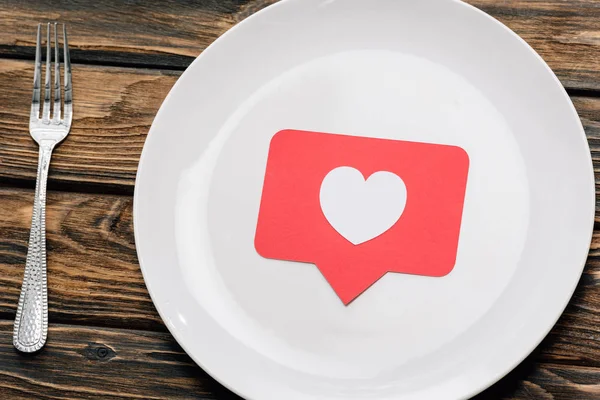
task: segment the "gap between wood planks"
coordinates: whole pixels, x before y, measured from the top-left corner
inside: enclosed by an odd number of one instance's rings
[[[70,51],[70,59],[73,64],[77,64],[112,67],[135,68],[150,69],[168,71],[184,71],[196,57],[172,54],[142,54],[116,51],[72,49]],[[0,60],[15,60],[34,61],[35,57],[35,48],[27,46],[9,46],[0,44]]]

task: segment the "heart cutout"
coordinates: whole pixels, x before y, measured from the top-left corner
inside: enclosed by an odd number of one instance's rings
[[[404,181],[396,174],[386,171],[379,171],[374,173],[365,180],[361,172],[354,168],[346,166],[342,166],[331,170],[322,181],[320,191],[320,204],[324,215],[331,226],[343,237],[355,245],[362,244],[379,236],[387,231],[396,224],[405,209],[407,198],[407,190]]]

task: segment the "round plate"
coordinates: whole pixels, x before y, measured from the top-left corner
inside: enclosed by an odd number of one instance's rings
[[[206,371],[231,390],[248,399],[454,399],[471,397],[501,378],[529,354],[551,329],[572,295],[584,266],[592,234],[595,200],[593,171],[589,149],[579,118],[564,89],[547,65],[525,42],[499,22],[461,1],[439,0],[284,0],[250,17],[213,43],[185,72],[169,94],[156,117],[143,150],[136,183],[134,209],[136,243],[143,274],[153,300],[166,325],[187,353]],[[263,259],[253,247],[270,139],[283,128],[459,146],[467,152],[470,160],[456,265],[450,275],[435,278],[390,272],[346,307],[313,264]]]

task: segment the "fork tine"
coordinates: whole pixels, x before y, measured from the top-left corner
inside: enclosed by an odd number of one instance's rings
[[[63,23],[63,36],[64,44],[63,42],[64,52],[64,78],[65,82],[64,91],[64,115],[63,119],[67,125],[70,125],[72,118],[72,90],[71,71],[71,67],[67,35],[66,27]]]
[[[50,113],[50,99],[51,95],[50,90],[51,90],[50,85],[51,63],[51,50],[50,22],[47,25],[46,62],[45,84],[44,97],[44,103],[42,111],[42,120],[49,121]]]
[[[33,90],[32,103],[30,117],[31,120],[39,120],[40,100],[40,92],[41,70],[41,24],[38,24],[36,47],[35,65],[34,74]]]
[[[54,97],[53,116],[53,120],[56,122],[60,121],[61,115],[61,99],[60,76],[60,68],[59,49],[59,45],[57,29],[57,24],[55,21],[54,26],[54,48],[55,52],[54,59],[54,64],[55,68],[54,73]]]

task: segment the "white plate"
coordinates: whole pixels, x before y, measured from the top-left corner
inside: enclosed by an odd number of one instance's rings
[[[248,399],[453,399],[470,397],[497,381],[528,355],[550,330],[571,297],[585,263],[593,226],[595,192],[591,157],[581,123],[567,94],[543,60],[521,39],[497,21],[463,2],[447,0],[285,0],[250,17],[212,44],[182,75],[156,116],[143,151],[136,184],[134,211],[136,244],[145,281],[159,313],[178,342],[201,367],[230,389]],[[459,145],[471,158],[456,268],[441,279],[389,273],[347,307],[343,305],[314,265],[263,259],[254,250],[253,242],[270,137],[284,128]]]

